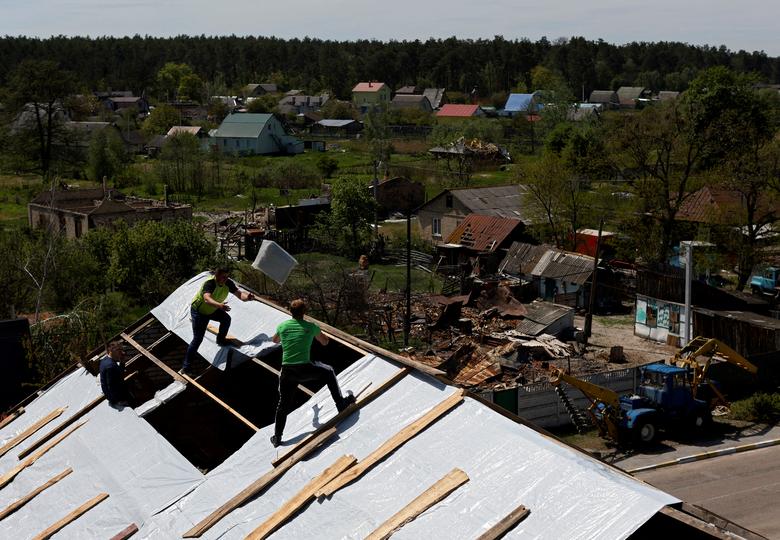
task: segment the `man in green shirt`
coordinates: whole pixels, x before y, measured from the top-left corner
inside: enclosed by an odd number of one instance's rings
[[[227,313],[230,309],[227,303],[228,294],[232,293],[243,301],[254,300],[254,294],[239,289],[229,277],[229,268],[221,267],[216,270],[213,276],[205,280],[192,302],[190,312],[192,324],[193,338],[187,350],[180,373],[191,376],[191,364],[203,339],[210,321],[219,321],[219,330],[216,340],[218,345],[223,346],[228,344],[226,339],[232,318]]]
[[[339,412],[355,402],[355,397],[351,394],[345,397],[341,393],[334,370],[331,366],[317,362],[312,362],[310,358],[311,345],[315,339],[324,346],[328,344],[329,340],[315,323],[303,320],[307,305],[301,298],[292,302],[290,308],[292,319],[281,323],[272,339],[276,343],[282,343],[283,353],[279,384],[279,398],[275,420],[275,433],[270,439],[275,448],[281,443],[287,415],[291,410],[293,396],[298,384],[307,382],[326,383]]]

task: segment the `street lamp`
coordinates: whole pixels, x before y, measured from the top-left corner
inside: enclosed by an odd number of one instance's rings
[[[694,247],[710,247],[714,245],[708,242],[698,241],[680,241],[680,247],[685,249],[685,322],[683,336],[683,345],[687,345],[691,339],[692,321],[691,313],[692,291],[692,279],[693,259],[692,255]]]

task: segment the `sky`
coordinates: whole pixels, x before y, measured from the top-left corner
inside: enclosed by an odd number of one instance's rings
[[[0,35],[20,35],[47,37],[51,35],[108,36],[140,35],[167,36],[185,34],[196,35],[260,35],[286,38],[310,36],[323,39],[350,40],[363,38],[409,40],[432,37],[489,38],[501,34],[505,39],[525,38],[536,40],[544,35],[549,39],[577,36],[619,44],[635,41],[678,41],[699,45],[725,46],[732,50],[762,50],[771,56],[780,56],[780,0],[656,0],[652,2],[631,0],[533,0],[430,0],[423,2],[412,0],[299,0],[295,2],[190,0],[0,0]]]

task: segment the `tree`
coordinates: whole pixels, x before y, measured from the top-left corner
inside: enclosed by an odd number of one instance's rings
[[[200,77],[193,73],[189,73],[182,76],[179,83],[177,91],[179,99],[201,102],[202,100],[204,89],[204,84]]]
[[[7,93],[8,106],[15,119],[14,123],[16,134],[19,138],[29,140],[29,148],[38,164],[38,168],[44,178],[48,178],[51,171],[52,163],[56,156],[54,150],[59,140],[63,138],[65,133],[64,129],[65,115],[63,101],[75,88],[75,81],[71,73],[63,70],[54,62],[46,60],[26,60],[17,66],[10,75]]]
[[[332,177],[334,173],[338,170],[338,162],[333,158],[329,156],[324,155],[320,157],[317,163],[317,168],[322,174],[324,178],[328,179]]]
[[[371,229],[376,203],[364,181],[357,181],[349,179],[339,179],[333,181],[331,185],[331,213],[322,213],[314,233],[318,237],[325,243],[333,246],[340,251],[348,253],[355,258],[365,251],[365,247],[369,243],[371,235]]]
[[[144,122],[141,130],[149,137],[156,135],[164,135],[174,126],[180,124],[180,114],[175,108],[167,104],[163,104],[154,108]]]
[[[177,192],[193,193],[199,196],[204,193],[204,181],[205,177],[204,156],[198,138],[191,134],[184,132],[169,137],[164,144],[159,159],[156,164],[156,170],[161,181]]]
[[[248,102],[247,109],[249,113],[274,113],[278,104],[278,99],[275,95],[267,94],[265,95],[253,98]]]
[[[113,128],[105,128],[95,133],[89,145],[87,160],[87,176],[90,180],[99,181],[105,177],[113,180],[121,171],[127,159],[126,151],[122,140],[118,133]]]
[[[335,99],[330,99],[325,104],[320,111],[324,118],[333,119],[354,119],[357,114],[350,102],[342,101]]]
[[[189,65],[182,63],[168,62],[158,71],[156,79],[158,89],[162,92],[163,99],[169,101],[178,99],[179,90],[183,80],[194,75],[192,69]]]

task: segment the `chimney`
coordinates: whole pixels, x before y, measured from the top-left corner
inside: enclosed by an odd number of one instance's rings
[[[372,81],[369,81],[368,84],[369,88],[373,87],[372,86]]]
[[[105,200],[107,193],[107,177],[105,176],[103,176],[102,183],[103,197]]]
[[[164,184],[164,206],[167,207],[169,206],[168,185],[166,184]]]

